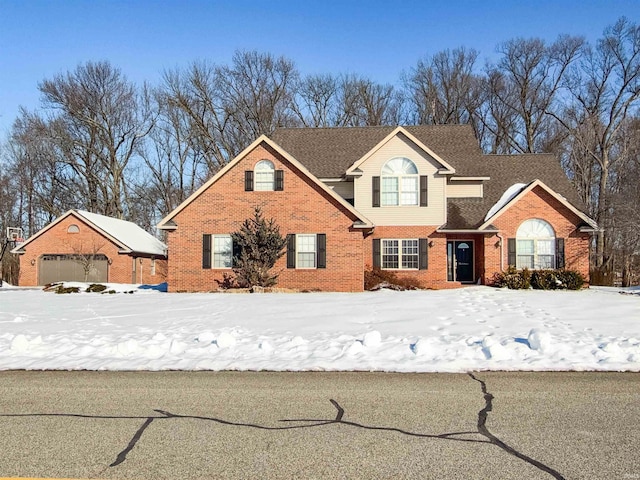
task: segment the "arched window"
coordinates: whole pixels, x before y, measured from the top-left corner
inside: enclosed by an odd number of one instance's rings
[[[418,205],[419,196],[418,185],[419,178],[417,169],[414,163],[407,158],[401,157],[397,157],[388,161],[383,167],[381,173],[381,204],[384,206],[407,205]]]
[[[74,224],[72,224],[68,226],[67,232],[70,233],[79,233],[80,230],[79,229],[78,225]]]
[[[555,256],[556,246],[556,240],[555,233],[551,225],[546,221],[539,219],[529,219],[521,224],[516,233],[516,239],[517,243],[516,247],[517,257],[516,267],[520,269],[525,267],[531,269],[552,269],[556,267],[556,260]]]
[[[260,160],[255,166],[255,191],[274,191],[275,169],[274,164],[268,160]]]

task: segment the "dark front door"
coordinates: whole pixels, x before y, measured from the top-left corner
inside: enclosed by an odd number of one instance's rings
[[[472,241],[447,241],[448,267],[448,280],[469,283],[474,281],[474,245]]]

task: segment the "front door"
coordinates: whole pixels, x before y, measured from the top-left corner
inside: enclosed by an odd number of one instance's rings
[[[470,283],[474,281],[474,246],[473,241],[465,240],[467,241],[447,241],[447,248],[448,272],[448,280],[466,283]]]

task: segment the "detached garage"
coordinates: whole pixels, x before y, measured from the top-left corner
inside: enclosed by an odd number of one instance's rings
[[[70,210],[11,251],[20,255],[20,270],[19,285],[24,286],[45,285],[60,281],[131,283],[161,283],[166,281],[167,260],[166,245],[133,223],[80,210]]]

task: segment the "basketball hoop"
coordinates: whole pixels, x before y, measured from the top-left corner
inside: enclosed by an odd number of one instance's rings
[[[22,229],[19,227],[8,227],[6,231],[6,240],[15,244],[24,243],[24,238],[22,234]]]

